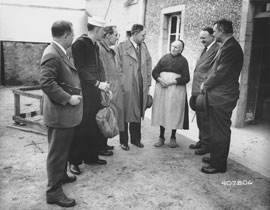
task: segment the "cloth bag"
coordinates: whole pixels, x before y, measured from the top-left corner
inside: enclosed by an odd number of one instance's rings
[[[119,132],[118,124],[116,119],[115,114],[113,110],[110,106],[110,101],[112,98],[112,93],[111,91],[107,91],[107,92],[102,91],[101,94],[101,103],[103,106],[103,108],[99,110],[97,114],[96,115],[96,120],[97,124],[103,135],[107,138],[111,138],[116,136]]]

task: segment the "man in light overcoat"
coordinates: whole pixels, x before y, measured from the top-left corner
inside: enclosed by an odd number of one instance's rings
[[[133,24],[131,31],[131,37],[124,42],[120,43],[116,49],[116,54],[120,70],[122,85],[124,101],[124,112],[125,130],[122,132],[120,132],[120,142],[122,150],[129,150],[128,141],[128,125],[129,123],[129,128],[131,143],[135,145],[140,148],[145,147],[141,142],[141,120],[144,116],[145,111],[147,102],[147,97],[151,84],[151,80],[152,60],[150,54],[144,41],[146,33],[144,28],[145,27],[139,24]]]

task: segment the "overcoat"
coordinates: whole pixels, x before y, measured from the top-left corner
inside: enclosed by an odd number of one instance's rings
[[[79,78],[78,73],[73,64],[69,61],[67,57],[64,53],[55,43],[51,43],[45,50],[42,57],[41,61],[40,82],[41,87],[44,92],[43,108],[44,122],[47,126],[57,128],[65,128],[74,127],[80,123],[82,118],[82,102],[75,106],[70,105],[68,102],[70,99],[71,95],[63,90],[59,84],[62,83],[75,87],[80,88],[80,82]]]
[[[108,46],[103,40],[99,44],[99,52],[100,58],[103,64],[104,69],[106,78],[110,85],[110,90],[112,91],[113,97],[110,102],[112,109],[113,109],[117,119],[118,125],[120,131],[124,131],[124,118],[123,99],[123,95],[121,82],[120,78],[120,74],[118,66],[115,55],[115,51]]]
[[[121,80],[123,92],[124,100],[124,108],[125,122],[134,122],[134,115],[139,114],[134,112],[133,106],[138,103],[137,102],[133,92],[137,86],[138,89],[139,85],[138,76],[139,62],[136,53],[135,49],[133,45],[129,39],[119,44],[116,49],[116,56],[118,63],[121,76]],[[147,96],[149,91],[149,87],[151,86],[151,80],[152,60],[149,52],[145,43],[141,43],[141,71],[143,82],[143,106],[141,115],[143,118],[146,107],[147,100]],[[139,89],[136,90],[139,92]]]

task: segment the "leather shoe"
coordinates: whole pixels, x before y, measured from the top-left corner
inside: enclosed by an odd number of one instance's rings
[[[209,164],[211,164],[211,160],[210,157],[203,157],[202,160],[202,162]]]
[[[144,146],[142,143],[138,142],[131,142],[132,144],[140,148],[143,148]]]
[[[62,196],[60,197],[62,198],[54,199],[48,199],[47,197],[47,203],[50,204],[55,204],[61,207],[72,207],[76,205],[76,201],[73,199],[71,199],[67,197],[64,195]]]
[[[128,151],[129,150],[129,146],[126,144],[122,144],[120,145],[123,150]]]
[[[92,165],[96,164],[99,165],[103,165],[107,164],[107,161],[106,160],[98,159],[97,160],[91,161],[86,161],[83,163]]]
[[[105,148],[105,150],[114,150],[114,146],[106,145]]]
[[[99,155],[104,156],[112,156],[113,154],[113,152],[112,151],[104,150],[105,151],[101,151],[97,154]]]
[[[188,147],[191,149],[201,149],[202,146],[199,140],[196,144],[192,144]]]
[[[208,174],[223,173],[227,172],[226,171],[226,169],[217,169],[211,166],[204,166],[206,167],[202,167],[201,172]]]
[[[72,183],[72,182],[76,181],[77,177],[73,175],[71,176],[70,176],[66,174],[65,174],[63,179],[62,182],[64,184],[68,183]]]
[[[206,149],[199,149],[195,151],[195,155],[204,155],[210,152]]]
[[[69,169],[72,174],[79,175],[81,174],[81,171],[78,165],[76,165],[70,164]]]

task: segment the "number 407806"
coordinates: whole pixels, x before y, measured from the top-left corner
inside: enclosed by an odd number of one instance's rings
[[[239,185],[237,186],[244,185],[252,185],[253,183],[253,181],[251,180],[231,180],[233,181],[228,180],[226,181],[222,181],[222,182],[221,184],[225,186],[234,186]]]

